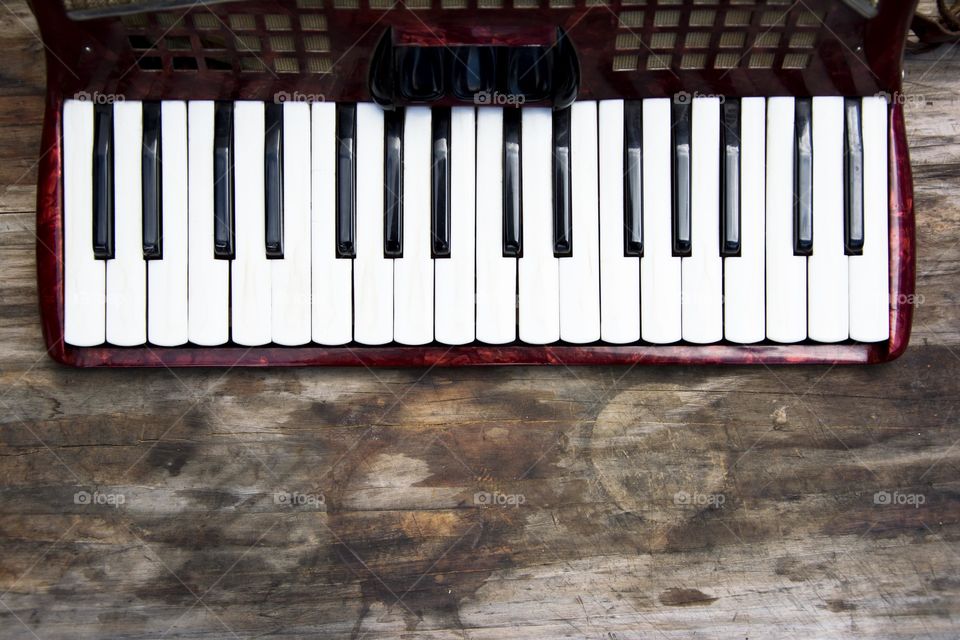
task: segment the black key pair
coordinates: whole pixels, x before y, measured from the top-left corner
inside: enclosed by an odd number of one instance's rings
[[[553,111],[552,148],[553,241],[555,258],[571,257],[573,252],[572,223],[572,190],[571,109]],[[522,192],[521,145],[522,115],[520,109],[504,109],[503,129],[503,257],[522,258]]]
[[[451,254],[451,163],[450,157],[451,145],[451,113],[449,108],[437,108],[432,111],[431,126],[432,155],[431,162],[431,249],[433,259],[449,258]],[[385,188],[384,253],[386,258],[402,258],[403,252],[402,236],[403,232],[403,145],[404,115],[403,108],[385,112]]]
[[[226,102],[216,102],[215,107],[214,143],[214,258],[231,260],[235,258],[234,166],[233,133],[233,104]],[[268,259],[283,259],[283,104],[267,104],[265,111],[264,144],[265,254]]]
[[[94,111],[93,206],[93,250],[95,258],[108,260],[115,258],[114,156],[113,106],[108,104],[97,104]],[[144,260],[162,259],[161,202],[162,190],[161,155],[161,107],[159,102],[145,102],[143,106],[141,159],[142,183],[142,249]]]
[[[221,259],[233,259],[235,255],[234,170],[233,135],[233,104],[219,101],[215,104],[214,147],[214,257]],[[265,251],[267,259],[283,259],[283,105],[275,103],[265,105],[264,158]],[[147,152],[147,113],[145,104],[144,119],[144,158]],[[146,201],[146,185],[143,193]],[[146,239],[146,225],[143,232]]]
[[[356,258],[356,104],[344,104],[337,107],[337,155],[336,244],[337,258]],[[431,206],[431,249],[433,259],[449,258],[451,254],[451,113],[449,108],[432,109]],[[398,109],[384,111],[384,258],[403,258],[403,154],[404,110]]]
[[[721,103],[720,142],[721,149],[720,170],[720,256],[725,257],[740,256],[740,158],[741,104],[739,99],[726,99]],[[674,256],[692,257],[692,172],[691,168],[692,130],[692,105],[690,100],[675,100],[672,109],[673,198],[672,235]]]
[[[844,102],[844,245],[846,255],[862,255],[864,243],[863,201],[863,145],[861,121],[861,102],[857,99],[847,98]],[[813,255],[813,185],[812,98],[803,98],[796,101],[795,112],[795,216],[794,221],[795,255]]]

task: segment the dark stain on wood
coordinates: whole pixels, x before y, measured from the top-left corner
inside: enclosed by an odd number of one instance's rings
[[[670,588],[661,593],[659,597],[660,603],[666,606],[682,606],[680,607],[709,605],[718,600],[718,598],[710,596],[697,589],[685,588]]]
[[[858,608],[856,605],[841,599],[831,599],[826,601],[826,608],[833,613],[838,613],[854,611]]]
[[[196,446],[189,442],[158,442],[150,451],[146,461],[155,468],[164,470],[172,477],[178,476],[193,454]]]

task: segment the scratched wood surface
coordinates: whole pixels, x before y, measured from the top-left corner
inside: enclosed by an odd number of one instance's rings
[[[313,637],[394,638],[828,638],[851,637],[954,638],[960,633],[960,412],[960,320],[956,311],[960,280],[960,49],[945,47],[907,61],[908,124],[914,162],[920,260],[914,344],[899,362],[874,368],[512,368],[481,370],[75,371],[45,359],[39,327],[34,261],[34,197],[43,87],[42,49],[22,0],[6,0],[0,12],[0,374],[0,638]]]

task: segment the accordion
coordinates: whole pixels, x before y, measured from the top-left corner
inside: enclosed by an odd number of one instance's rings
[[[262,0],[234,1],[32,0],[47,52],[47,94],[37,213],[38,278],[45,340],[52,358],[74,366],[174,366],[575,364],[876,363],[898,357],[910,338],[915,266],[911,178],[900,93],[902,56],[916,0]]]

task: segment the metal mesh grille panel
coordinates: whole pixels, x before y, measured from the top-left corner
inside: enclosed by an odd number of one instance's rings
[[[803,3],[790,0],[624,0],[618,13],[618,31],[615,42],[614,71],[648,71],[730,69],[806,69],[812,53],[825,28],[825,12],[812,10]]]
[[[137,66],[144,71],[194,72],[199,71],[282,74],[306,73],[311,74],[327,74],[332,70],[331,49],[323,0],[297,0],[298,15],[212,12],[205,8],[190,12],[164,12],[123,15],[121,20],[127,31],[127,39],[136,56]]]
[[[333,12],[366,9],[385,11],[480,9],[578,11],[615,12],[616,30],[611,58],[614,71],[689,71],[719,69],[805,69],[826,30],[826,14],[834,9],[811,9],[806,3],[789,0],[619,0],[605,4],[605,0],[296,0],[293,13],[257,13],[241,4],[211,5],[193,9],[130,14],[121,16],[140,69],[148,71],[231,71],[241,73],[329,73],[333,63],[328,18]]]

